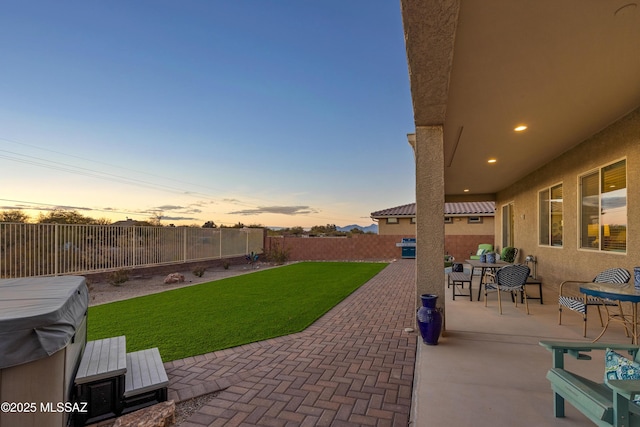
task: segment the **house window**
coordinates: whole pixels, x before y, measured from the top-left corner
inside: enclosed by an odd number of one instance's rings
[[[552,187],[543,190],[539,192],[539,244],[550,246],[563,246],[563,187],[561,183]]]
[[[410,223],[412,224],[416,224],[416,217],[411,217]]]
[[[622,160],[603,167],[579,177],[580,185],[580,247],[584,249],[619,252],[626,252],[627,208],[626,160]]]
[[[451,217],[444,217],[444,222],[445,224],[449,224],[453,223],[453,218]]]
[[[398,218],[394,217],[389,217],[391,218],[387,218],[387,224],[398,224],[399,222]]]
[[[514,247],[514,212],[513,203],[509,203],[502,207],[502,247]]]
[[[469,224],[473,224],[482,223],[483,221],[482,217],[475,216],[471,216],[469,217],[468,218],[468,222]]]

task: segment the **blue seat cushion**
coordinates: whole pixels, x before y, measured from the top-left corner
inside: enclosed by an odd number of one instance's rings
[[[605,355],[605,380],[636,380],[640,379],[640,364],[608,348]],[[640,404],[640,396],[633,399],[633,403]]]

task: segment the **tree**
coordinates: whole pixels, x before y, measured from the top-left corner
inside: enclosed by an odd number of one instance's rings
[[[288,230],[289,232],[290,233],[294,235],[299,236],[304,234],[304,230],[303,227],[299,226],[295,226],[297,227],[293,227]]]
[[[17,223],[25,223],[29,221],[29,216],[21,210],[6,210],[0,212],[0,222]]]
[[[112,224],[112,221],[110,219],[106,218],[99,218],[94,220],[94,224],[99,225],[108,225]]]
[[[155,226],[158,227],[162,226],[161,220],[162,218],[162,213],[158,213],[153,215],[147,221],[151,226]]]
[[[310,234],[315,235],[336,235],[337,233],[337,228],[335,224],[328,224],[324,226],[313,226],[310,231]]]
[[[202,227],[203,228],[215,228],[217,227],[214,221],[206,221]]]
[[[66,210],[59,208],[57,208],[45,214],[40,214],[37,221],[38,223],[61,224],[95,224],[96,220],[90,217],[85,216],[79,213],[75,210]]]

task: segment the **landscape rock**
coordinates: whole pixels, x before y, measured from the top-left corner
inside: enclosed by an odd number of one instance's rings
[[[179,283],[183,283],[185,280],[185,276],[179,273],[171,273],[173,274],[169,274],[164,280],[165,285],[166,284]]]

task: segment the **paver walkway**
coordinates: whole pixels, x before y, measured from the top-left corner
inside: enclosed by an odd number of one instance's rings
[[[415,260],[395,261],[303,332],[165,364],[170,381],[168,398],[178,401],[219,390],[219,394],[183,423],[181,427],[210,426],[349,426],[360,425],[383,426],[407,426],[410,414],[417,334],[404,332],[405,327],[414,327],[415,306]]]

